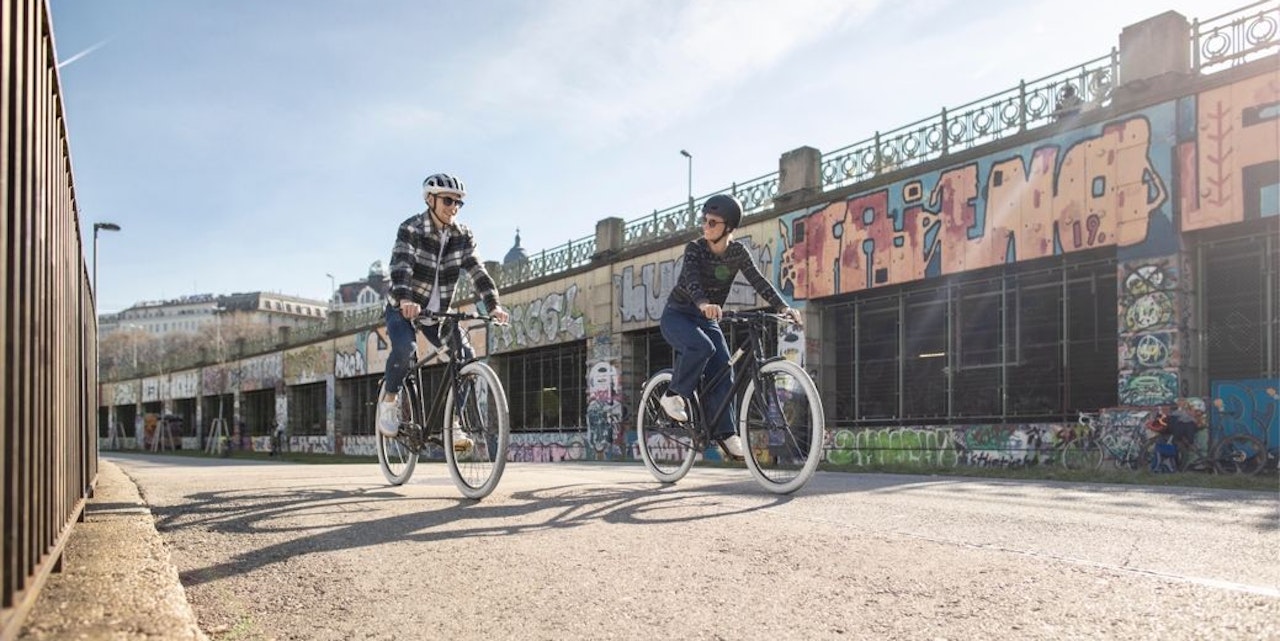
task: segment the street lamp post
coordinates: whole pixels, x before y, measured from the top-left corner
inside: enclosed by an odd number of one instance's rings
[[[687,184],[687,200],[691,225],[692,224],[694,212],[694,203],[692,195],[692,156],[687,150],[681,149],[679,153],[687,159],[687,171],[688,175]]]
[[[98,311],[98,291],[96,283],[97,279],[97,271],[98,237],[100,231],[120,231],[121,227],[117,224],[109,222],[96,222],[93,226],[93,265],[92,284],[94,300],[95,319]]]
[[[93,227],[93,258],[92,279],[91,283],[93,299],[93,308],[95,319],[95,327],[97,326],[99,305],[97,282],[97,258],[98,250],[97,243],[100,230],[111,231],[120,231],[121,227],[116,224],[108,222],[94,222]],[[94,336],[96,377],[100,376],[101,371],[100,356],[98,336]],[[116,427],[112,423],[108,430],[108,440],[107,449],[114,449],[116,445]],[[100,394],[101,386],[99,380],[99,397],[95,400],[96,404],[101,402]],[[114,407],[110,413],[114,415]],[[96,406],[93,411],[97,412]]]
[[[336,309],[336,283],[333,275],[329,273],[324,274],[330,279],[331,286],[329,304],[331,309]]]

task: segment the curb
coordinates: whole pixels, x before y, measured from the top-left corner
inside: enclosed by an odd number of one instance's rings
[[[155,526],[154,518],[134,482],[115,464],[100,458],[95,493],[85,506],[85,520],[75,524],[62,558],[62,570],[50,576],[23,626],[18,639],[141,638],[176,639],[207,641],[208,637],[200,630],[168,551]]]

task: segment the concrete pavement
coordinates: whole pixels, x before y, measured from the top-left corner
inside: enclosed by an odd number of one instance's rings
[[[85,520],[75,525],[64,553],[63,571],[50,576],[18,639],[208,639],[198,627],[177,572],[155,526],[154,519],[136,484],[114,463],[101,459],[95,495],[87,504]]]

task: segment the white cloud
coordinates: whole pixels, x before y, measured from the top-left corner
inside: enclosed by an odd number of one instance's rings
[[[510,109],[523,126],[543,124],[582,142],[616,140],[656,131],[714,104],[758,74],[784,63],[802,48],[841,32],[869,15],[881,0],[792,0],[784,5],[772,0],[706,0],[698,2],[656,2],[633,0],[602,3],[565,2],[537,5],[543,10],[509,38],[490,43],[497,53],[478,64],[473,77],[475,101],[485,109]]]

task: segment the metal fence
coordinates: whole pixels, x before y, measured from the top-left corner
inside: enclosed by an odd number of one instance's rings
[[[96,318],[80,239],[49,13],[45,0],[5,0],[0,13],[0,139],[0,190],[6,222],[0,229],[0,317],[0,414],[5,422],[0,434],[0,486],[3,496],[3,549],[0,566],[0,638],[15,638],[49,573],[58,567],[67,539],[80,516],[97,475],[96,406]]]
[[[1280,3],[1275,0],[1266,0],[1202,21],[1194,20],[1192,24],[1192,64],[1196,73],[1209,73],[1257,59],[1274,53],[1280,49]]]

